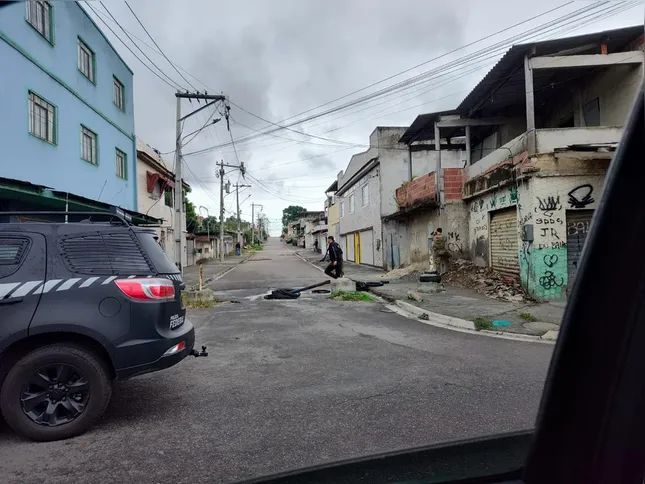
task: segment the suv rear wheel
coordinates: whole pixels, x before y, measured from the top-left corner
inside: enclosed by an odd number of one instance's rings
[[[83,433],[102,415],[109,403],[112,391],[112,383],[109,374],[100,358],[91,352],[81,347],[69,344],[53,344],[36,349],[20,358],[10,370],[0,391],[0,409],[8,425],[21,435],[34,440],[49,441],[67,438]]]

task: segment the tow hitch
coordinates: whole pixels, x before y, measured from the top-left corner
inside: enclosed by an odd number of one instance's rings
[[[208,355],[207,348],[204,344],[201,348],[201,352],[193,348],[189,354],[195,357],[207,357]]]

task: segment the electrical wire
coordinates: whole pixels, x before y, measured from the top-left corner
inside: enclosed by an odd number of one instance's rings
[[[547,14],[562,7],[566,5],[563,5],[559,7],[552,10],[536,16],[521,22],[512,26],[507,29],[502,30],[488,36],[461,47],[455,50],[459,50],[469,46],[498,34],[505,31],[532,20],[539,17]],[[259,119],[261,119],[265,121],[266,122],[273,124],[277,126],[281,126],[277,124],[260,117]],[[237,152],[237,148],[235,147],[234,146],[234,150],[239,163],[239,156]],[[198,81],[205,85],[205,84],[194,76],[191,75],[191,74],[184,70],[186,72]],[[309,134],[300,132],[295,130],[292,130],[306,136],[310,136]],[[425,62],[420,65],[426,64],[432,61],[438,59],[436,58]],[[409,69],[405,71],[403,71],[403,73],[407,72],[419,66],[415,66],[415,67]],[[372,86],[368,86],[359,90],[357,91],[362,91]],[[172,62],[163,53],[162,51],[162,55],[170,62]],[[440,58],[453,52],[455,51],[451,51],[451,52],[438,57],[439,58]],[[325,105],[334,102],[334,100],[332,100],[327,103],[323,104]],[[231,134],[231,143],[235,142]],[[312,110],[314,110],[317,108],[312,108],[309,110],[305,112],[308,112]],[[298,116],[299,115],[295,115],[291,117],[286,119],[291,119],[296,116]],[[387,79],[391,79],[392,77],[396,77],[396,73],[395,75]],[[346,97],[352,94],[352,93],[349,94],[342,97]],[[241,107],[236,105],[236,107],[237,107],[243,110]],[[248,111],[244,110],[245,111],[250,114],[253,115],[253,113],[249,113]],[[176,69],[176,66],[172,63],[174,68]],[[579,12],[579,11],[575,12],[573,13],[575,14]],[[193,154],[195,153],[190,153],[186,155]],[[598,5],[591,7],[594,8]],[[337,142],[339,140],[333,140]],[[356,124],[354,123],[349,123],[352,124]],[[335,129],[339,129],[341,128],[337,128]],[[573,2],[568,2],[571,3]]]
[[[126,0],[123,1],[127,7],[148,36],[157,48],[158,50],[174,69],[181,77],[193,90],[197,91],[197,89],[177,68],[170,60],[163,51],[135,13]]]
[[[162,74],[171,82],[177,86],[181,87],[180,84],[175,81],[168,75],[153,61],[148,56],[129,35],[108,9],[102,0],[98,1],[110,17],[114,20],[117,25],[124,33],[132,43],[151,64]]]
[[[206,120],[202,126],[195,132],[189,140],[183,143],[182,144],[182,148],[186,146],[207,127],[212,124],[211,121],[215,115],[217,110],[213,110],[211,114]],[[169,153],[164,153],[167,154]]]
[[[582,17],[582,22],[570,29],[571,30],[576,30],[591,23],[594,23],[608,17],[632,8],[637,5],[643,3],[639,1],[634,1],[630,2],[622,2],[621,4],[611,7],[613,8],[590,20],[585,20],[586,17]],[[342,126],[325,131],[325,133],[345,128],[363,120],[371,118],[375,115],[388,110],[397,105],[393,106],[390,106],[380,111],[371,114],[365,118],[359,119]],[[436,101],[434,100],[412,106],[392,113],[388,113],[387,115],[397,114]],[[456,78],[459,78],[488,66],[488,64],[479,67],[466,73],[464,73]],[[455,80],[454,78],[436,87],[438,88]],[[469,89],[465,89],[465,90],[445,96],[449,97],[465,91],[469,91]],[[408,148],[402,148],[395,146],[390,147],[390,149],[400,149],[405,150]],[[296,144],[302,142],[294,140]],[[368,146],[366,145],[357,145],[358,146]],[[397,103],[398,106],[403,103]],[[193,153],[189,153],[186,155],[190,155]],[[275,146],[281,143],[276,143]],[[539,32],[542,34],[545,32]],[[508,76],[509,78],[513,76]],[[289,147],[288,145],[285,149]],[[429,89],[433,90],[434,88]]]
[[[116,33],[101,17],[88,1],[85,1],[86,6],[90,8],[96,15],[101,21],[112,33],[130,52],[139,62],[163,82],[172,88],[172,89],[177,90],[177,85],[172,84],[162,77],[155,71],[151,68],[143,61],[137,55]]]
[[[247,141],[300,123],[306,122],[378,97],[381,97],[403,87],[408,86],[413,83],[426,80],[446,75],[446,69],[457,68],[462,64],[470,62],[484,55],[491,55],[491,50],[495,48],[494,55],[497,50],[507,50],[509,41],[520,39],[526,40],[528,32],[524,32],[509,39],[507,39],[493,46],[488,46],[485,48],[456,60],[425,72],[406,80],[378,91],[327,110],[287,124],[280,128],[274,128],[260,132],[254,135],[249,135],[235,141],[239,142]],[[587,6],[548,23],[531,29],[533,36],[545,34],[545,26],[550,26],[552,31],[555,28],[566,27],[567,23],[571,23],[570,19],[596,9],[607,3],[605,2],[598,2],[598,3]],[[220,146],[210,148],[217,149],[229,145],[226,143]],[[208,151],[207,148],[200,152]],[[188,154],[195,154],[194,151]],[[559,27],[559,23],[564,25]]]
[[[284,119],[281,122],[287,121],[318,109],[353,95],[371,88],[414,70],[445,57],[489,39],[495,36],[527,23],[554,12],[574,3],[574,1],[570,1],[566,3],[542,13],[495,32],[479,39],[440,55],[387,77],[362,88],[358,89],[329,101]]]

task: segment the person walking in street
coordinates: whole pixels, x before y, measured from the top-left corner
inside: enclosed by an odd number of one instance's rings
[[[236,244],[235,248],[236,252],[236,255],[239,256],[241,255],[241,245],[239,241]]]
[[[315,239],[314,244],[314,251],[317,252],[318,252],[318,239]]]
[[[336,243],[333,236],[329,236],[327,240],[328,244],[328,248],[325,256],[329,253],[330,262],[325,270],[325,274],[335,279],[342,277],[343,273],[343,258],[342,260],[343,253],[338,243]],[[322,261],[326,260],[324,256]]]

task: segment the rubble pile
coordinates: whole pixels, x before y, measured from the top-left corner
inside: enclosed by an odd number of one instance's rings
[[[424,267],[422,264],[415,263],[410,265],[392,270],[380,276],[383,279],[399,282],[416,282],[419,280],[419,276],[423,273]]]
[[[454,286],[472,289],[479,293],[495,299],[514,302],[521,302],[529,299],[519,280],[514,277],[497,273],[488,268],[484,268],[478,267],[469,261],[461,259],[451,260],[450,268],[448,272],[442,275],[442,282]]]

